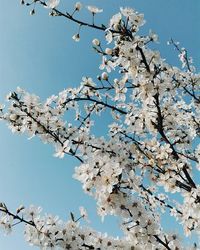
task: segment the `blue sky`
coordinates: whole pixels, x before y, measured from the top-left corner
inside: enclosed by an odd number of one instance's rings
[[[71,38],[76,32],[78,27],[62,18],[53,18],[48,16],[47,10],[37,7],[35,16],[30,16],[28,8],[20,6],[19,1],[1,0],[0,17],[0,103],[4,102],[7,93],[14,90],[19,86],[44,98],[56,93],[69,86],[77,86],[83,76],[91,76],[95,78],[99,72],[98,65],[100,58],[93,52],[91,42],[94,37],[101,38],[102,34],[85,28],[81,32],[81,42],[75,43]],[[73,159],[67,157],[62,160],[53,157],[53,148],[49,145],[44,145],[37,139],[29,140],[24,136],[13,135],[4,123],[0,123],[0,136],[1,140],[0,149],[1,162],[0,167],[0,200],[4,202],[13,210],[21,204],[27,205],[34,204],[43,207],[45,212],[59,215],[63,219],[69,218],[69,211],[78,212],[78,207],[82,205],[88,209],[93,226],[98,230],[105,231],[114,235],[119,234],[116,220],[106,220],[102,225],[95,212],[95,204],[91,198],[83,194],[80,184],[71,178],[74,166],[79,163]],[[107,23],[110,16],[118,12],[119,6],[130,6],[145,14],[146,24],[141,32],[146,33],[150,28],[160,36],[160,43],[158,47],[162,55],[170,64],[178,64],[175,51],[165,43],[172,37],[175,40],[180,41],[181,45],[188,49],[189,54],[193,56],[195,64],[200,69],[200,33],[199,29],[200,25],[199,15],[200,11],[200,0],[114,0],[88,1],[84,0],[85,5],[96,5],[103,8],[104,12],[96,17],[98,23]],[[15,249],[26,250],[30,247],[23,241],[22,226],[18,226],[12,236],[4,236],[0,233],[0,249],[9,250]],[[61,0],[61,6],[71,11],[74,1]],[[91,18],[85,9],[80,16],[87,21]]]

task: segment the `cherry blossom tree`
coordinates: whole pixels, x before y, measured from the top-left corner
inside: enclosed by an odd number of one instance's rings
[[[187,238],[191,233],[200,234],[200,185],[194,181],[194,169],[199,170],[200,152],[199,140],[200,132],[200,76],[196,71],[192,61],[185,48],[181,48],[177,42],[170,40],[169,45],[175,47],[182,65],[182,69],[170,65],[160,56],[159,52],[151,49],[150,45],[158,40],[157,35],[151,31],[146,35],[139,35],[138,31],[145,22],[143,15],[128,7],[120,8],[119,13],[112,16],[108,25],[96,25],[96,18],[103,10],[94,6],[86,6],[92,17],[87,23],[78,18],[83,4],[76,2],[73,13],[59,10],[59,0],[35,0],[31,2],[21,0],[21,4],[29,7],[31,16],[35,14],[36,6],[45,7],[51,16],[62,17],[70,20],[79,26],[78,33],[72,36],[76,42],[80,40],[80,30],[86,26],[104,33],[106,38],[103,42],[95,38],[92,42],[93,48],[100,56],[102,60],[99,67],[103,73],[95,79],[87,76],[83,77],[79,87],[66,89],[56,95],[51,96],[44,102],[37,96],[20,88],[6,96],[10,104],[8,108],[1,105],[1,119],[7,123],[12,132],[19,134],[26,133],[28,137],[38,136],[43,142],[52,144],[55,149],[55,156],[61,158],[67,155],[77,158],[77,166],[73,177],[81,182],[84,192],[91,196],[95,199],[99,216],[103,218],[107,215],[119,216],[121,223],[121,229],[125,235],[121,238],[114,238],[81,225],[81,219],[87,220],[87,211],[81,206],[79,217],[71,213],[71,219],[65,222],[60,220],[58,216],[43,215],[40,207],[31,206],[27,208],[21,206],[14,212],[10,211],[6,204],[0,202],[0,226],[7,232],[11,232],[13,226],[19,223],[25,223],[25,238],[27,242],[42,249],[166,249],[170,250],[187,249],[178,233],[165,233],[161,220],[164,213],[172,217],[175,224],[180,224],[183,228],[184,234]],[[91,131],[95,124],[106,117],[108,111],[113,121],[107,126],[107,134],[103,137],[98,137]],[[197,243],[191,243],[188,249],[198,249]],[[65,112],[70,112],[70,120],[65,117]],[[180,198],[174,199],[174,194]]]

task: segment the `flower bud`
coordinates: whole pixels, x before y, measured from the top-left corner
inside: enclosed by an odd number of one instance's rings
[[[114,81],[115,84],[118,84],[119,82],[119,80],[115,78]]]
[[[34,15],[35,14],[35,10],[33,8],[30,12],[30,15]]]
[[[77,11],[81,11],[79,10],[83,7],[82,6],[81,2],[76,2],[75,7],[76,12]]]
[[[106,48],[105,51],[106,54],[111,55],[112,53],[112,49],[108,48]]]
[[[54,16],[54,12],[52,11],[50,11],[49,14],[49,16]]]
[[[10,118],[11,121],[15,121],[17,119],[17,115],[15,114],[11,114],[9,118]]]
[[[92,43],[93,43],[94,46],[99,46],[100,45],[100,41],[97,39],[93,39]]]
[[[76,41],[77,42],[81,41],[80,40],[80,36],[77,32],[77,34],[73,35],[72,39]]]
[[[101,76],[103,80],[108,80],[108,74],[105,72],[103,72]]]
[[[100,82],[101,80],[101,76],[99,75],[98,74],[97,78]]]

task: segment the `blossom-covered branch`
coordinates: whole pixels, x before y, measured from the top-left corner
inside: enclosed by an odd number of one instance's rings
[[[178,44],[172,40],[171,42],[178,52],[182,65],[182,69],[167,64],[157,51],[150,49],[149,44],[157,41],[157,35],[150,31],[148,35],[139,35],[138,30],[145,22],[142,14],[130,8],[120,8],[120,12],[112,17],[108,25],[99,26],[95,25],[95,15],[104,11],[94,6],[86,6],[92,16],[92,22],[82,22],[74,17],[75,13],[81,11],[82,3],[76,3],[73,13],[63,12],[57,9],[60,0],[53,0],[45,1],[35,0],[27,6],[33,6],[31,14],[35,13],[36,4],[49,8],[51,16],[63,16],[81,26],[87,26],[105,32],[105,41],[99,41],[96,37],[92,42],[92,46],[102,59],[99,69],[102,71],[97,77],[96,81],[89,77],[83,77],[79,87],[75,88],[68,88],[42,102],[36,95],[30,94],[19,88],[7,97],[11,104],[8,110],[1,108],[1,118],[8,123],[9,128],[15,133],[27,133],[29,137],[39,136],[43,142],[52,144],[55,148],[54,156],[62,158],[66,155],[74,156],[80,165],[75,168],[74,178],[80,181],[85,192],[96,200],[98,214],[103,218],[107,215],[119,216],[124,236],[121,240],[101,235],[93,230],[80,228],[77,221],[73,220],[64,224],[51,217],[37,217],[29,219],[13,214],[3,205],[2,210],[2,225],[11,229],[13,219],[27,224],[25,231],[28,241],[34,245],[48,248],[76,249],[186,249],[176,235],[165,233],[162,223],[162,213],[174,217],[174,221],[182,224],[186,237],[193,232],[200,234],[200,186],[194,177],[194,168],[200,169],[200,147],[198,142],[200,133],[200,77],[184,49],[179,49]],[[109,115],[113,120],[108,124],[107,131],[98,137],[92,128],[95,124],[104,120],[106,125]],[[80,41],[79,33],[73,36],[74,40]],[[174,192],[179,197],[175,202],[173,196]],[[69,114],[66,119],[65,112]]]

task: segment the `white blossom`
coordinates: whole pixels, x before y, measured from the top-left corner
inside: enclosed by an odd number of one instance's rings
[[[18,223],[25,223],[25,238],[30,244],[43,249],[136,249],[187,249],[177,235],[165,232],[162,226],[162,213],[168,216],[182,227],[185,236],[189,236],[193,231],[200,235],[200,186],[198,182],[198,178],[194,178],[194,167],[199,172],[200,152],[199,140],[200,130],[200,106],[199,91],[200,75],[193,70],[192,59],[188,56],[185,48],[179,48],[179,44],[171,40],[170,44],[174,45],[179,54],[178,56],[182,64],[182,69],[170,65],[163,59],[158,51],[154,51],[148,44],[158,41],[158,37],[152,30],[146,35],[140,35],[139,28],[145,23],[143,15],[129,7],[120,8],[120,12],[111,17],[108,27],[101,25],[98,29],[105,31],[105,41],[110,44],[108,48],[104,46],[104,42],[95,38],[92,42],[95,50],[101,57],[101,62],[99,68],[103,72],[97,78],[97,82],[88,76],[83,76],[79,86],[65,89],[56,95],[52,95],[43,102],[37,95],[31,94],[18,87],[16,91],[8,94],[7,99],[10,105],[7,109],[0,104],[1,119],[7,122],[8,126],[13,133],[26,133],[29,138],[38,136],[42,142],[52,144],[55,149],[54,157],[63,158],[66,154],[76,158],[78,163],[72,176],[81,183],[84,192],[92,197],[96,202],[98,215],[103,219],[106,215],[117,216],[124,235],[120,238],[110,237],[95,231],[88,227],[81,226],[81,219],[89,220],[85,208],[80,207],[80,216],[71,212],[71,220],[64,222],[59,217],[48,214],[42,215],[42,209],[32,205],[26,209],[22,204],[16,210],[16,215],[9,210],[4,203],[0,202],[0,227],[7,233],[12,232],[12,227]],[[49,0],[46,4],[48,8],[53,9],[59,5],[59,0]],[[94,6],[86,6],[93,15],[104,11]],[[82,8],[82,3],[76,2],[74,13]],[[79,33],[73,36],[74,41],[79,41],[80,37]],[[97,124],[99,131],[95,130]]]
[[[48,8],[53,9],[57,7],[59,5],[60,1],[61,0],[49,0],[46,2],[46,6],[44,7]]]
[[[87,6],[87,9],[93,14],[95,14],[103,12],[103,9],[99,9],[98,7],[94,6]]]

